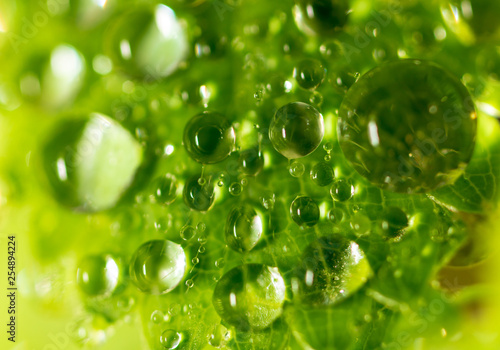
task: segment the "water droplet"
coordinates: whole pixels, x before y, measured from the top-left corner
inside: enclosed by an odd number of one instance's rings
[[[294,177],[300,177],[304,174],[305,170],[305,167],[303,163],[296,161],[294,161],[290,163],[288,167],[290,175],[291,175]]]
[[[243,174],[250,176],[255,176],[261,172],[263,168],[264,164],[264,158],[262,152],[257,148],[251,148],[241,152],[239,158],[240,167]]]
[[[213,184],[209,180],[205,185],[201,185],[197,182],[200,176],[194,176],[186,182],[183,192],[183,196],[185,204],[192,209],[199,211],[208,211],[212,207],[214,200],[215,195],[214,190]]]
[[[381,222],[383,232],[389,237],[394,237],[400,235],[408,225],[408,218],[404,211],[397,207],[389,207],[384,210],[382,220],[382,224]]]
[[[326,235],[311,243],[305,250],[302,256],[302,263],[297,269],[295,273],[298,283],[294,297],[298,297],[303,303],[321,306],[330,305],[350,295],[363,286],[372,274],[372,270],[364,253],[358,245],[358,244],[340,235]]]
[[[189,288],[192,288],[194,285],[194,283],[192,279],[189,279],[185,281],[185,285]]]
[[[220,324],[219,324],[214,327],[208,338],[208,343],[212,346],[216,348],[220,348],[226,345],[227,342],[230,338],[230,331],[224,326]]]
[[[340,208],[333,208],[329,211],[328,216],[329,219],[332,223],[336,224],[340,223],[343,219],[345,215],[344,211]]]
[[[249,204],[233,208],[228,215],[226,222],[225,233],[226,244],[232,249],[236,251],[246,252],[249,251],[255,247],[259,241],[264,231],[264,224],[263,215]]]
[[[199,263],[199,258],[197,257],[193,257],[191,261],[193,265],[195,265]]]
[[[474,148],[477,120],[471,97],[466,88],[447,71],[433,63],[414,60],[401,60],[380,66],[362,76],[349,90],[343,101],[339,112],[338,127],[339,142],[344,154],[356,171],[373,183],[385,189],[406,193],[417,193],[429,191],[455,180],[463,170],[470,159]],[[430,113],[429,108],[432,104],[437,107],[436,113]],[[379,95],[381,91],[387,91],[383,98]]]
[[[332,183],[334,179],[334,172],[332,166],[324,162],[320,162],[315,164],[311,170],[310,175],[311,179],[316,185],[321,187],[326,186]]]
[[[204,245],[207,241],[207,237],[204,235],[200,235],[198,238],[198,242],[202,245]]]
[[[183,28],[176,17],[174,11],[165,5],[160,4],[155,7],[143,6],[126,12],[111,23],[106,34],[106,43],[107,54],[112,60],[115,66],[132,75],[145,76],[151,76],[155,78],[163,78],[173,73],[184,59],[188,51],[188,42]]]
[[[299,29],[305,33],[311,35],[333,35],[340,29],[345,26],[348,21],[348,17],[350,12],[349,1],[345,0],[328,1],[308,0],[296,0],[297,7],[295,9],[295,20]]]
[[[156,324],[158,324],[164,321],[164,317],[163,313],[159,310],[156,310],[152,312],[151,317],[151,321]]]
[[[293,220],[297,225],[302,226],[313,226],[317,224],[319,220],[320,211],[318,206],[314,200],[309,197],[304,196],[300,196],[295,198],[291,204],[290,209],[290,213]]]
[[[354,188],[349,180],[343,179],[339,179],[335,180],[330,189],[330,193],[333,199],[340,202],[346,201],[350,199],[354,194]]]
[[[275,202],[276,198],[274,192],[273,194],[262,196],[260,199],[263,206],[266,210],[272,210],[274,207]]]
[[[326,75],[326,70],[324,66],[318,60],[312,59],[307,59],[300,62],[294,69],[294,77],[299,85],[300,86],[305,89],[313,90],[320,86],[324,80]]]
[[[239,196],[241,193],[243,188],[241,184],[242,183],[237,182],[233,182],[229,187],[229,193],[234,196]]]
[[[313,105],[319,107],[323,104],[323,95],[317,91],[314,91],[311,95],[309,99],[309,102]]]
[[[181,230],[180,232],[180,236],[183,240],[187,240],[186,241],[191,239],[196,235],[196,231],[193,227],[189,225],[185,225]]]
[[[203,222],[199,222],[196,227],[196,230],[201,233],[205,231],[206,229],[206,224]]]
[[[215,261],[215,266],[218,268],[223,268],[225,266],[225,262],[224,258],[220,258]]]
[[[205,111],[195,116],[189,120],[184,130],[183,142],[187,152],[195,161],[204,164],[209,164],[218,163],[226,159],[233,150],[235,146],[235,132],[230,122],[222,115],[218,113]]]
[[[272,144],[275,149],[284,156],[290,159],[294,159],[303,157],[311,153],[318,147],[322,140],[324,133],[323,117],[315,108],[310,105],[300,102],[295,102],[284,105],[277,110],[271,122],[269,130],[269,137]]]
[[[81,211],[98,211],[113,207],[131,183],[142,160],[142,149],[140,145],[128,131],[115,121],[108,117],[98,114],[92,114],[86,117],[78,117],[62,122],[54,133],[44,149],[44,166],[55,196],[61,203]]]
[[[178,183],[176,179],[173,175],[168,174],[164,176],[157,179],[153,182],[153,197],[156,203],[167,205],[172,204],[175,200],[177,195]]]
[[[198,253],[202,254],[205,253],[206,249],[203,245],[198,248]]]
[[[186,257],[184,251],[180,245],[167,240],[152,240],[141,245],[134,254],[130,263],[130,276],[133,283],[143,292],[151,294],[161,294],[168,293],[180,283],[184,276],[186,268]]]
[[[160,343],[163,348],[166,349],[170,350],[177,349],[181,343],[183,339],[183,334],[171,329],[168,329],[162,332],[160,339]]]
[[[286,288],[283,278],[277,268],[258,264],[245,264],[232,269],[222,276],[215,288],[213,296],[213,306],[221,318],[226,322],[244,331],[252,329],[259,330],[267,328],[282,314]],[[248,300],[253,301],[248,304]]]
[[[361,213],[356,213],[352,218],[350,224],[351,227],[354,231],[357,236],[361,236],[365,235],[369,233],[371,228],[371,220],[365,215]]]
[[[78,265],[77,274],[77,283],[80,290],[88,296],[110,296],[117,288],[121,282],[121,262],[117,259],[109,255],[93,255],[85,257]]]

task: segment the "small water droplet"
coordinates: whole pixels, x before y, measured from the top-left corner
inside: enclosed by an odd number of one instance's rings
[[[303,163],[297,161],[293,161],[295,162],[290,163],[288,167],[289,173],[294,177],[300,177],[304,174],[305,170],[305,167]]]
[[[229,193],[234,196],[238,196],[240,195],[242,191],[242,187],[241,183],[235,182],[231,184],[229,188]]]
[[[160,339],[160,343],[163,347],[164,349],[173,350],[178,348],[183,339],[183,334],[171,329],[166,329],[161,335]]]
[[[183,240],[187,240],[186,241],[191,239],[195,236],[196,232],[195,228],[189,225],[185,225],[181,230],[180,232],[180,236]]]
[[[215,266],[218,268],[223,268],[225,266],[225,262],[224,258],[220,258],[215,261]]]

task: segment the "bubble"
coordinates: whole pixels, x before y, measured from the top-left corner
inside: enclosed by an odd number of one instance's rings
[[[121,264],[117,259],[109,255],[93,255],[85,257],[78,265],[77,274],[77,285],[82,292],[89,296],[110,296],[117,288],[121,282]]]
[[[164,315],[160,310],[156,310],[152,312],[151,316],[151,320],[153,323],[158,324],[164,321]]]
[[[351,227],[357,236],[361,236],[365,235],[369,233],[371,228],[371,220],[365,215],[361,213],[356,213],[352,218],[350,224]]]
[[[338,179],[336,180],[335,180],[330,189],[330,193],[332,197],[335,201],[343,202],[348,200],[353,197],[354,192],[354,188],[349,180],[343,179]]]
[[[188,44],[186,35],[173,10],[166,5],[160,4],[154,7],[145,5],[126,12],[111,23],[105,37],[104,47],[107,54],[112,60],[115,66],[129,74],[136,76],[144,76],[156,79],[165,77],[173,73],[185,58],[188,52]]]
[[[169,205],[175,201],[177,195],[178,183],[176,179],[173,175],[168,174],[157,179],[153,183],[153,194],[155,202],[165,205]]]
[[[345,215],[344,210],[343,210],[340,208],[333,208],[329,211],[328,216],[329,220],[334,224],[339,224],[343,219]]]
[[[288,167],[290,175],[291,175],[294,177],[300,177],[304,174],[305,170],[305,167],[303,163],[296,161],[291,162]]]
[[[404,211],[398,207],[389,207],[384,210],[382,221],[382,228],[385,234],[390,237],[395,237],[402,233],[408,225],[408,218]]]
[[[246,175],[251,176],[255,176],[261,172],[263,168],[264,164],[264,158],[262,152],[257,148],[251,148],[241,152],[239,157],[239,161],[241,172]]]
[[[183,141],[187,152],[191,158],[200,163],[205,164],[219,163],[228,157],[235,147],[235,132],[230,122],[221,114],[214,112],[205,111],[195,116],[189,120],[184,130]]]
[[[194,176],[186,182],[183,192],[183,196],[185,204],[190,208],[197,211],[208,211],[212,207],[214,200],[215,195],[214,190],[213,184],[209,181],[205,185],[201,185],[197,182],[200,176]]]
[[[311,305],[331,305],[348,296],[360,289],[372,275],[372,271],[368,261],[364,253],[357,243],[339,235],[326,235],[311,243],[304,251],[301,259],[301,263],[295,272],[295,278],[298,283],[295,291],[294,289],[294,296],[304,303]]]
[[[251,250],[256,246],[264,232],[264,224],[263,215],[252,206],[247,204],[241,206],[235,207],[229,212],[226,222],[225,231],[225,239],[228,246],[235,251],[246,252]]]
[[[229,193],[234,196],[239,196],[241,193],[243,188],[241,184],[242,183],[237,182],[233,182],[229,187]]]
[[[194,257],[191,261],[193,265],[194,265],[198,264],[200,260],[199,259],[198,257]]]
[[[293,73],[296,80],[299,85],[304,89],[313,90],[320,86],[324,80],[326,75],[326,70],[319,60],[311,59],[307,59],[301,61],[294,69]]]
[[[315,164],[311,170],[310,176],[313,182],[318,186],[323,187],[328,185],[332,183],[334,179],[334,174],[332,166],[327,163],[323,162],[318,162],[320,163]]]
[[[216,348],[220,348],[226,345],[226,343],[230,340],[231,334],[231,332],[224,326],[220,324],[217,324],[213,329],[208,338],[208,343],[212,346]]]
[[[314,34],[328,36],[336,33],[336,32],[347,24],[350,11],[351,11],[348,0],[331,0],[327,1],[321,0],[296,0],[297,7],[295,13],[295,20],[299,29],[300,29],[307,34]]]
[[[202,254],[205,253],[206,249],[203,245],[198,248],[198,253]]]
[[[204,245],[207,241],[207,237],[204,235],[200,235],[197,240],[198,240],[198,242],[202,245]]]
[[[78,116],[61,122],[46,144],[43,153],[45,170],[53,191],[54,196],[63,204],[76,209],[86,211],[99,211],[113,207],[127,190],[134,178],[137,170],[142,163],[143,151],[140,145],[127,130],[115,121],[106,116],[94,113],[83,118]]]
[[[300,196],[295,198],[291,204],[290,209],[290,213],[293,220],[297,225],[302,226],[313,226],[317,224],[319,220],[320,213],[319,208],[315,201],[309,197],[304,196]]]
[[[267,328],[282,314],[286,289],[284,281],[279,271],[276,267],[271,267],[259,264],[245,264],[232,269],[222,276],[215,288],[212,300],[215,310],[224,321],[234,326],[243,331],[247,331],[251,329],[260,330]]]
[[[463,170],[470,159],[474,148],[477,121],[472,99],[467,90],[455,77],[435,64],[417,60],[402,60],[380,66],[362,76],[348,92],[343,101],[339,112],[338,127],[339,142],[345,156],[357,172],[379,187],[393,191],[408,193],[417,193],[429,191],[454,181]]]
[[[168,293],[180,283],[184,276],[186,268],[186,256],[182,247],[177,244],[167,240],[153,240],[145,243],[139,247],[133,255],[130,264],[130,276],[132,281],[142,292],[150,294],[161,294]]]
[[[284,156],[290,159],[301,158],[311,153],[318,147],[322,140],[324,133],[323,117],[315,108],[307,104],[300,102],[294,102],[285,105],[278,109],[271,122],[269,133],[269,137],[272,144],[275,149]]]
[[[177,349],[181,343],[183,339],[183,337],[182,333],[176,331],[171,329],[166,329],[168,330],[163,331],[160,338],[160,343],[163,348],[166,349],[170,350]]]

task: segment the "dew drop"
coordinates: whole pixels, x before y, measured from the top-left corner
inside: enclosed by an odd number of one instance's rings
[[[354,188],[350,182],[349,180],[343,179],[338,179],[336,180],[335,180],[330,189],[330,193],[332,197],[335,201],[337,201],[341,202],[349,200],[353,196],[354,192]]]
[[[225,239],[228,246],[235,251],[245,252],[249,251],[255,247],[263,235],[265,227],[264,224],[263,215],[252,206],[248,204],[247,204],[233,208],[228,215],[225,228]]]
[[[196,161],[203,164],[208,164],[219,163],[228,157],[235,147],[235,132],[230,122],[222,115],[218,113],[205,111],[195,116],[189,120],[184,130],[183,140],[187,153]]]
[[[310,175],[312,181],[318,186],[323,187],[328,185],[332,183],[334,179],[334,172],[332,166],[327,163],[323,162],[318,162],[320,163],[315,164],[311,170]]]
[[[289,164],[288,168],[290,175],[292,175],[294,177],[300,177],[304,174],[305,170],[305,168],[304,164],[298,161],[294,161]]]
[[[181,343],[183,339],[183,334],[171,329],[167,329],[161,334],[160,341],[161,346],[165,349],[172,350],[177,349]]]
[[[300,102],[295,102],[284,105],[277,110],[271,122],[269,130],[269,138],[274,148],[284,156],[290,159],[300,158],[306,156],[314,151],[319,145],[323,139],[324,131],[323,117],[313,106]]]
[[[212,301],[216,311],[224,321],[244,331],[249,331],[250,329],[261,330],[267,328],[282,314],[286,288],[283,278],[277,268],[258,264],[245,264],[232,269],[222,276],[215,288]],[[247,300],[252,300],[252,303],[248,303]]]
[[[190,225],[186,225],[181,229],[180,234],[180,236],[182,239],[187,241],[192,239],[196,234],[196,230],[191,226]]]
[[[130,269],[129,273],[132,281],[142,292],[150,294],[161,294],[168,293],[180,283],[184,276],[186,268],[186,257],[184,251],[180,245],[167,240],[152,240],[141,245],[133,255],[130,264]]]
[[[304,196],[300,196],[295,198],[291,204],[290,209],[290,213],[293,220],[297,225],[302,226],[313,226],[317,224],[319,220],[320,213],[319,208],[317,204],[314,200],[309,197]]]

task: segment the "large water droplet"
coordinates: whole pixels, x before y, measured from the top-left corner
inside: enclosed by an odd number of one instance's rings
[[[184,134],[183,139],[186,150],[191,157],[196,161],[203,164],[209,164],[221,162],[229,156],[235,146],[235,133],[233,128],[229,121],[222,115],[218,113],[206,111],[193,117],[187,124],[184,130]]]
[[[176,198],[177,194],[178,184],[176,178],[172,175],[168,174],[159,178],[154,181],[152,186],[153,190],[153,197],[156,202],[164,205],[168,205],[174,202]]]
[[[346,157],[357,171],[373,183],[383,188],[399,192],[425,192],[454,181],[464,168],[470,159],[474,148],[477,121],[472,99],[467,90],[455,77],[435,64],[416,60],[402,60],[377,67],[364,75],[351,87],[344,99],[339,112],[338,127],[339,142]]]
[[[155,7],[143,6],[125,13],[114,21],[110,26],[106,35],[105,48],[116,66],[121,68],[129,74],[141,76],[148,76],[156,78],[163,78],[173,73],[184,59],[188,51],[188,45],[186,35],[173,10],[166,5],[160,4]]]
[[[264,158],[262,152],[257,148],[251,148],[241,152],[239,157],[240,167],[243,174],[251,176],[255,176],[262,171],[264,164]]]
[[[212,301],[215,309],[221,318],[226,322],[236,327],[241,330],[247,331],[251,329],[259,330],[267,328],[282,314],[285,297],[285,284],[283,279],[277,268],[258,264],[247,264],[232,269],[222,276],[215,288]]]
[[[297,285],[294,291],[299,299],[306,304],[319,305],[330,305],[352,294],[362,287],[366,282],[368,278],[372,275],[372,271],[368,261],[358,244],[340,235],[328,235],[318,239],[309,245],[305,250],[302,256],[301,264],[296,271],[296,277]]]
[[[295,67],[294,72],[294,76],[298,83],[302,88],[311,90],[315,89],[321,85],[325,78],[326,74],[326,70],[323,66],[318,60],[311,59],[307,59],[302,61]]]
[[[299,196],[292,201],[290,208],[290,213],[292,218],[297,225],[302,226],[312,226],[316,225],[319,220],[320,213],[319,208],[317,204],[314,200],[309,197],[303,196]]]
[[[215,198],[214,187],[212,181],[207,181],[204,185],[200,185],[198,180],[201,176],[194,176],[186,182],[183,192],[184,201],[186,205],[192,209],[199,211],[205,211],[209,210],[212,206]]]
[[[180,283],[184,276],[186,268],[186,256],[182,247],[177,244],[167,240],[152,240],[141,245],[134,254],[130,263],[130,276],[133,283],[143,292],[153,294],[161,294],[168,293]]]
[[[272,120],[269,131],[269,138],[275,149],[284,156],[290,159],[301,158],[313,152],[320,144],[324,135],[324,127],[322,115],[312,106],[301,102],[295,102],[284,105],[277,110]]]
[[[164,349],[173,350],[173,349],[177,349],[181,343],[183,339],[183,334],[171,329],[168,329],[162,332],[160,339],[160,343]]]
[[[77,283],[80,290],[89,296],[107,296],[113,293],[119,285],[121,280],[121,265],[119,261],[110,255],[93,255],[85,257],[79,264],[77,271]]]
[[[57,199],[68,206],[88,211],[96,211],[110,208],[115,205],[134,178],[136,172],[142,161],[142,148],[129,132],[114,120],[99,114],[92,114],[87,118],[76,118],[63,122],[52,136],[44,150],[44,164],[46,172]]]
[[[348,23],[348,16],[351,11],[350,9],[348,0],[296,0],[297,6],[295,10],[295,20],[299,29],[308,34],[330,35],[333,34]]]
[[[231,249],[243,252],[250,251],[259,241],[264,231],[264,221],[261,213],[259,213],[256,209],[249,205],[244,205],[233,208],[228,215],[225,230],[225,236],[226,242]]]
[[[332,183],[334,179],[334,173],[333,169],[331,165],[325,162],[320,162],[315,164],[311,170],[310,175],[311,178],[315,184],[322,187],[328,185]]]

